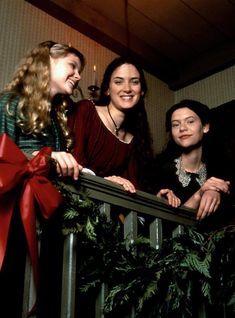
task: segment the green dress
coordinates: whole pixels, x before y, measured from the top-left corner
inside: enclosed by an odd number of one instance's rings
[[[35,151],[39,150],[45,146],[53,148],[53,151],[63,151],[66,149],[62,132],[55,113],[51,112],[51,124],[46,130],[44,135],[36,136],[23,133],[16,123],[17,119],[17,108],[19,101],[19,96],[15,96],[9,100],[9,97],[12,97],[10,93],[5,93],[0,96],[0,133],[7,133],[10,138],[16,143],[23,152],[30,156]],[[8,103],[10,103],[9,107],[10,115],[6,108]]]
[[[15,207],[9,233],[7,249],[2,269],[0,272],[0,317],[10,317],[21,318],[22,312],[25,258],[27,251],[27,246],[18,208]],[[60,288],[61,266],[62,262],[61,258],[63,245],[60,220],[60,213],[55,213],[52,219],[43,222],[42,227],[40,255],[44,261],[41,261],[40,266],[41,277],[40,284],[41,288],[38,294],[38,311],[41,313],[36,317],[44,317],[42,318],[53,317],[54,312],[55,317],[60,316],[56,314],[57,305],[61,293]],[[45,146],[52,147],[54,151],[65,151],[64,140],[61,129],[57,120],[56,114],[52,112],[51,124],[45,132],[46,136],[42,135],[38,136],[28,135],[24,134],[17,125],[17,108],[19,101],[19,96],[15,96],[11,93],[5,93],[0,95],[0,133],[6,133],[25,154],[30,159],[33,152],[39,150]],[[9,101],[10,116],[7,111],[6,106]],[[13,305],[9,307],[9,298]],[[0,205],[2,203],[0,197]],[[50,301],[53,297],[54,301]]]

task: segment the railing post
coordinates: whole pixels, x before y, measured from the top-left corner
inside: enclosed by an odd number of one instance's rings
[[[179,225],[173,230],[172,235],[172,237],[175,237],[183,234],[184,232],[184,226],[183,225]]]
[[[163,238],[162,233],[162,220],[158,218],[155,218],[153,222],[150,225],[150,238],[151,246],[155,248],[155,249],[159,249],[161,247]]]
[[[103,283],[102,284],[99,293],[97,297],[96,302],[95,318],[104,318],[103,308],[104,306],[105,299],[108,293],[108,288],[107,284]]]
[[[108,221],[110,221],[111,217],[111,205],[106,203],[103,203],[100,207],[100,211],[106,215]]]
[[[61,318],[75,318],[75,311],[76,289],[76,272],[77,250],[76,252],[77,246],[77,235],[72,233],[64,237],[65,238],[64,242],[63,259],[62,286],[61,305]]]
[[[103,311],[105,299],[108,293],[108,287],[106,283],[102,283],[99,293],[96,299],[95,310],[95,318],[103,318],[104,316]],[[105,214],[108,220],[110,220],[111,216],[111,208],[110,204],[104,203],[103,203],[100,208],[101,212]]]
[[[197,315],[198,318],[207,318],[207,316],[206,312],[207,312],[206,308],[205,303],[201,303],[201,305],[199,302],[198,306]],[[184,227],[183,225],[179,225],[173,230],[172,235],[172,237],[175,237],[183,234],[184,232]]]
[[[32,265],[30,257],[28,253],[26,255],[25,265],[24,282],[23,298],[22,311],[22,318],[27,318],[29,313],[29,312],[35,304],[37,296],[37,292],[34,279]],[[40,236],[41,235],[38,235],[38,252],[40,258],[41,241]],[[36,222],[36,227],[38,231],[39,229],[39,224],[37,220]],[[29,316],[32,318],[35,318],[37,314]]]
[[[126,239],[128,240],[127,245],[127,249],[129,245],[132,244],[137,237],[137,227],[138,229],[137,220],[137,213],[132,211],[126,215],[124,222],[124,239]],[[135,309],[136,308],[132,307],[130,313],[129,313],[124,317],[127,318],[135,318]]]
[[[125,318],[135,318],[136,316],[134,306],[131,310],[131,311],[127,316],[126,314]]]
[[[22,312],[22,318],[27,318],[30,310],[33,306],[36,299],[36,289],[35,287],[33,274],[31,262],[29,255],[27,253],[26,258],[26,260],[24,278],[24,288]],[[31,318],[37,317],[35,316],[31,316]]]
[[[126,215],[124,222],[124,239],[129,239],[131,244],[133,241],[133,240],[137,238],[137,213],[132,211]]]
[[[197,317],[200,318],[207,318],[205,303],[201,303],[203,304],[199,304],[198,309]]]

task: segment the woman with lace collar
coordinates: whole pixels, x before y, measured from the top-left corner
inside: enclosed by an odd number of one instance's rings
[[[201,220],[218,210],[221,202],[221,195],[224,193],[229,193],[229,188],[230,182],[216,177],[212,173],[206,152],[207,148],[205,145],[206,137],[209,130],[210,111],[207,106],[197,101],[191,100],[184,100],[170,107],[166,114],[166,129],[170,134],[170,138],[166,148],[159,157],[158,182],[158,191],[157,196],[167,199],[170,205],[177,208],[182,204],[188,207],[196,210],[196,216],[197,220]]]

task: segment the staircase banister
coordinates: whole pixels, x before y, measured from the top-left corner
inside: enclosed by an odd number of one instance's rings
[[[125,208],[143,214],[151,215],[159,219],[167,220],[186,225],[192,225],[196,223],[195,210],[182,206],[176,209],[169,206],[164,199],[159,198],[152,194],[137,190],[137,192],[133,194],[126,192],[123,187],[101,177],[95,176],[85,173],[81,173],[78,181],[68,181],[70,188],[73,193],[79,193],[79,191],[83,190],[89,198],[97,200],[113,205]]]

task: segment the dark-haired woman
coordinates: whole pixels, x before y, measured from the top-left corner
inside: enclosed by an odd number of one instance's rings
[[[147,89],[143,71],[137,64],[128,58],[120,57],[113,60],[106,68],[101,86],[101,92],[99,101],[95,104],[89,100],[84,100],[78,103],[74,109],[69,114],[69,118],[68,122],[72,132],[75,144],[73,153],[76,159],[81,165],[94,171],[96,175],[100,176],[123,186],[125,190],[132,193],[139,189],[148,191],[149,181],[148,183],[147,169],[150,165],[152,157],[152,142],[144,104],[144,98]]]
[[[230,182],[216,177],[213,170],[207,153],[206,152],[207,148],[205,143],[206,136],[209,131],[210,113],[209,108],[205,105],[197,101],[191,100],[184,100],[170,107],[166,115],[166,128],[170,133],[170,139],[166,148],[159,158],[158,187],[159,191],[157,196],[167,198],[170,205],[177,207],[182,204],[196,210],[196,216],[197,220],[201,220],[217,211],[221,203],[221,197],[229,193],[229,188]]]

